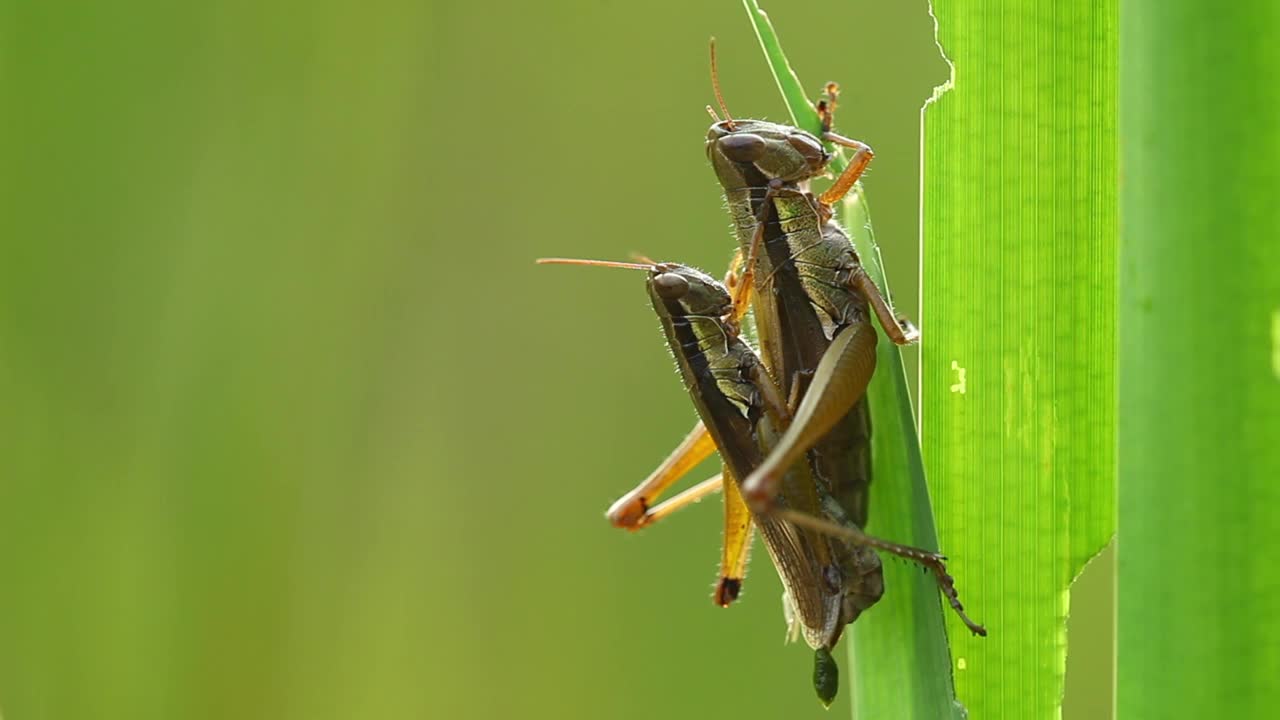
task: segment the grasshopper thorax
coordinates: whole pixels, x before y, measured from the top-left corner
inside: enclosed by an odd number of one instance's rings
[[[706,141],[706,152],[725,188],[735,188],[752,169],[762,175],[766,181],[777,180],[787,183],[801,183],[824,172],[831,157],[817,137],[798,128],[760,120],[737,120],[716,122],[709,128]]]

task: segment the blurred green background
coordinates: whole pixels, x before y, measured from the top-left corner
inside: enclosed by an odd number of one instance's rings
[[[721,271],[734,244],[701,143],[708,121],[707,37],[718,36],[725,98],[735,115],[786,118],[739,3],[409,3],[0,3],[0,710],[6,718],[119,717],[825,717],[808,684],[810,652],[784,644],[778,580],[759,551],[741,603],[725,612],[710,603],[719,543],[719,502],[708,501],[639,536],[610,529],[602,510],[654,466],[694,422],[637,277],[614,271],[534,267],[541,254],[623,259],[632,251]],[[866,181],[899,308],[915,315],[920,104],[948,73],[934,46],[925,1],[766,4],[803,82],[842,81],[841,129],[875,146],[878,156]]]

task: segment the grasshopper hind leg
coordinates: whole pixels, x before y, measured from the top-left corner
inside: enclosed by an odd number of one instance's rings
[[[898,556],[920,565],[933,574],[939,587],[952,609],[975,635],[986,636],[987,632],[985,628],[968,617],[960,600],[952,577],[947,571],[944,556],[937,552],[900,544],[869,535],[849,519],[842,508],[828,495],[823,500],[823,509],[827,517],[819,517],[783,508],[772,510],[791,523],[821,533],[846,540],[854,545],[868,547]]]
[[[661,494],[711,454],[715,449],[715,444],[703,423],[699,422],[686,437],[654,471],[635,488],[616,501],[606,512],[606,516],[615,527],[630,530],[637,530],[656,522],[654,503]],[[664,515],[684,505],[677,505],[666,510]]]
[[[848,326],[840,331],[820,360],[810,384],[794,414],[792,422],[767,458],[743,483],[743,491],[749,503],[758,510],[766,510],[772,502],[785,471],[798,461],[863,397],[875,368],[875,348],[877,341],[875,330],[868,322],[862,321]]]
[[[723,488],[725,513],[723,544],[714,601],[722,607],[727,607],[739,597],[746,572],[750,547],[754,534],[754,525],[748,508],[739,491],[737,480],[725,472],[702,482],[658,504],[653,504],[661,494],[711,454],[716,448],[703,423],[699,423],[653,473],[635,488],[613,504],[605,515],[615,527],[635,531],[645,528]]]

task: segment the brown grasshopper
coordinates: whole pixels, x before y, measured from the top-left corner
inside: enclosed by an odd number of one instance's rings
[[[873,157],[871,147],[831,132],[838,90],[834,82],[827,86],[827,99],[818,105],[825,140],[856,149],[852,161],[827,191],[817,197],[809,191],[809,180],[824,173],[831,157],[818,138],[798,128],[755,120],[733,120],[725,106],[715,76],[715,57],[712,45],[712,83],[725,119],[714,122],[707,135],[706,151],[724,191],[740,247],[746,258],[745,278],[754,285],[753,309],[765,361],[789,397],[804,397],[793,423],[775,451],[743,484],[752,503],[768,503],[779,474],[810,450],[820,475],[834,482],[870,483],[870,419],[864,395],[875,365],[876,334],[871,324],[872,311],[892,342],[906,345],[920,337],[911,322],[899,319],[864,269],[845,231],[833,219],[832,207],[853,187]],[[865,507],[852,518],[860,525],[866,524]]]
[[[843,228],[833,220],[833,208],[855,185],[874,155],[869,145],[832,132],[839,86],[829,82],[817,107],[824,140],[856,151],[846,169],[821,196],[809,192],[809,180],[823,173],[831,158],[818,137],[797,128],[756,120],[733,120],[717,85],[714,45],[710,48],[713,86],[724,120],[717,119],[707,133],[706,151],[724,190],[745,264],[745,281],[752,287],[737,298],[754,294],[752,305],[765,363],[788,397],[802,397],[793,419],[764,462],[742,480],[742,492],[753,509],[763,511],[776,501],[778,485],[786,472],[804,458],[831,498],[843,498],[826,509],[829,517],[845,526],[865,527],[867,488],[870,482],[870,415],[865,393],[875,366],[876,333],[870,322],[873,313],[890,341],[903,345],[918,341],[919,333],[909,321],[899,318],[868,274]],[[953,608],[974,634],[985,635],[987,630],[967,617],[953,590],[946,594]],[[939,564],[932,567],[944,589],[952,584]],[[816,527],[812,519],[787,515],[794,521]]]
[[[550,259],[539,262],[587,264],[648,270],[647,290],[695,408],[721,456],[724,473],[642,513],[626,527],[642,528],[723,486],[725,492],[726,528],[720,589],[743,576],[752,525],[757,526],[786,590],[785,601],[790,628],[815,649],[815,686],[823,702],[829,704],[836,694],[838,671],[831,652],[846,626],[880,598],[884,588],[880,560],[873,549],[890,552],[934,569],[948,598],[956,595],[939,554],[867,536],[848,516],[865,506],[865,483],[847,497],[832,496],[824,483],[816,482],[807,463],[799,462],[782,474],[768,509],[750,509],[738,491],[737,480],[758,468],[792,422],[792,412],[756,354],[739,336],[735,303],[723,286],[698,270],[671,263],[620,263]],[[685,467],[690,456],[676,453],[663,465],[671,472]],[[718,591],[718,602],[728,602]]]
[[[832,207],[854,186],[874,154],[867,145],[831,132],[839,89],[831,82],[818,109],[825,139],[856,150],[853,160],[827,191],[816,196],[809,191],[809,180],[823,173],[831,159],[818,137],[794,127],[756,120],[734,120],[728,112],[717,84],[713,44],[711,59],[713,86],[725,120],[717,119],[707,133],[706,152],[723,187],[745,263],[742,285],[734,294],[734,317],[742,317],[750,300],[765,364],[786,398],[800,398],[795,415],[762,463],[740,479],[743,495],[754,510],[764,512],[773,505],[783,475],[803,463],[831,500],[824,514],[844,530],[818,522],[818,514],[796,515],[792,521],[834,534],[866,526],[870,462],[870,414],[864,393],[875,366],[876,332],[870,321],[873,313],[892,342],[908,345],[920,336],[910,321],[900,320],[863,267],[846,233],[833,219]],[[608,515],[615,524],[631,528],[643,523],[648,502],[710,451],[698,427],[651,477],[612,506]],[[737,578],[725,576],[717,592],[717,601],[726,604],[738,587]],[[967,617],[953,591],[947,599],[973,633],[985,635],[985,629]],[[951,584],[940,564],[932,567],[943,587]],[[821,642],[806,636],[815,647]]]
[[[844,627],[878,599],[884,587],[875,548],[911,559],[931,569],[950,604],[975,634],[987,632],[965,615],[940,554],[884,541],[864,534],[870,478],[870,416],[864,393],[875,366],[874,314],[891,341],[905,345],[919,338],[911,323],[899,319],[863,267],[847,235],[833,219],[832,207],[853,187],[873,156],[869,146],[831,132],[839,88],[830,83],[818,108],[825,140],[856,150],[852,162],[824,194],[810,193],[809,180],[823,174],[831,158],[818,137],[794,127],[755,120],[734,120],[726,109],[715,78],[714,45],[711,76],[722,114],[707,132],[706,152],[724,189],[739,242],[739,260],[745,258],[743,277],[730,270],[732,296],[706,276],[674,264],[614,264],[650,269],[650,294],[702,421],[651,476],[612,506],[607,516],[618,526],[636,530],[723,486],[726,490],[726,538],[715,600],[726,607],[740,590],[753,521],[758,524],[787,591],[788,622],[816,650],[815,685],[826,703],[834,696],[836,666],[830,654]],[[666,489],[713,450],[719,448],[725,472],[661,504],[653,504]],[[750,308],[753,313],[766,368],[737,337],[738,322]],[[726,407],[742,411],[736,420]]]

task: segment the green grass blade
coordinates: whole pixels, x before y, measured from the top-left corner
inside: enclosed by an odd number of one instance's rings
[[[955,619],[947,620],[956,663],[955,690],[975,718],[1057,718],[1063,686],[1069,583],[1113,533],[1115,521],[1115,347],[1116,167],[1114,133],[1117,48],[1117,0],[1009,3],[933,0],[939,42],[953,66],[953,87],[937,96],[924,115],[922,437],[940,537],[970,612],[990,630],[989,638],[972,638]]]
[[[855,718],[934,718],[963,717],[957,710],[950,668],[951,664],[940,597],[933,577],[906,563],[885,558],[886,598],[851,627],[849,682]],[[872,412],[873,487],[868,530],[876,535],[920,547],[939,547],[901,351],[880,332],[877,348],[877,369],[868,390]],[[844,203],[844,221],[864,263],[879,286],[887,288],[865,196],[860,186]]]
[[[1118,718],[1274,717],[1276,678],[1280,677],[1280,622],[1274,610],[1280,571],[1271,552],[1280,522],[1280,206],[1276,199],[1280,186],[1280,84],[1280,14],[1273,0],[1248,0],[1227,4],[1128,0],[1123,7],[1121,57],[1122,233],[1120,315],[1120,503],[1118,628]]]
[[[885,559],[886,597],[850,629],[846,691],[850,693],[855,718],[944,718],[957,716],[950,671],[950,659],[938,591],[932,578],[906,563]],[[874,478],[869,530],[883,537],[926,548],[938,547],[923,465],[900,351],[881,333],[877,351],[877,370],[868,391],[872,409]],[[820,130],[818,118],[787,60],[767,16],[754,1],[744,1],[783,97],[798,126],[817,134]],[[859,186],[844,202],[844,220],[860,254],[876,282],[888,292],[873,235],[865,195]]]
[[[820,120],[801,84],[789,65],[777,35],[767,15],[755,0],[742,0],[773,75],[795,126],[819,135]],[[842,169],[843,163],[836,170]]]

